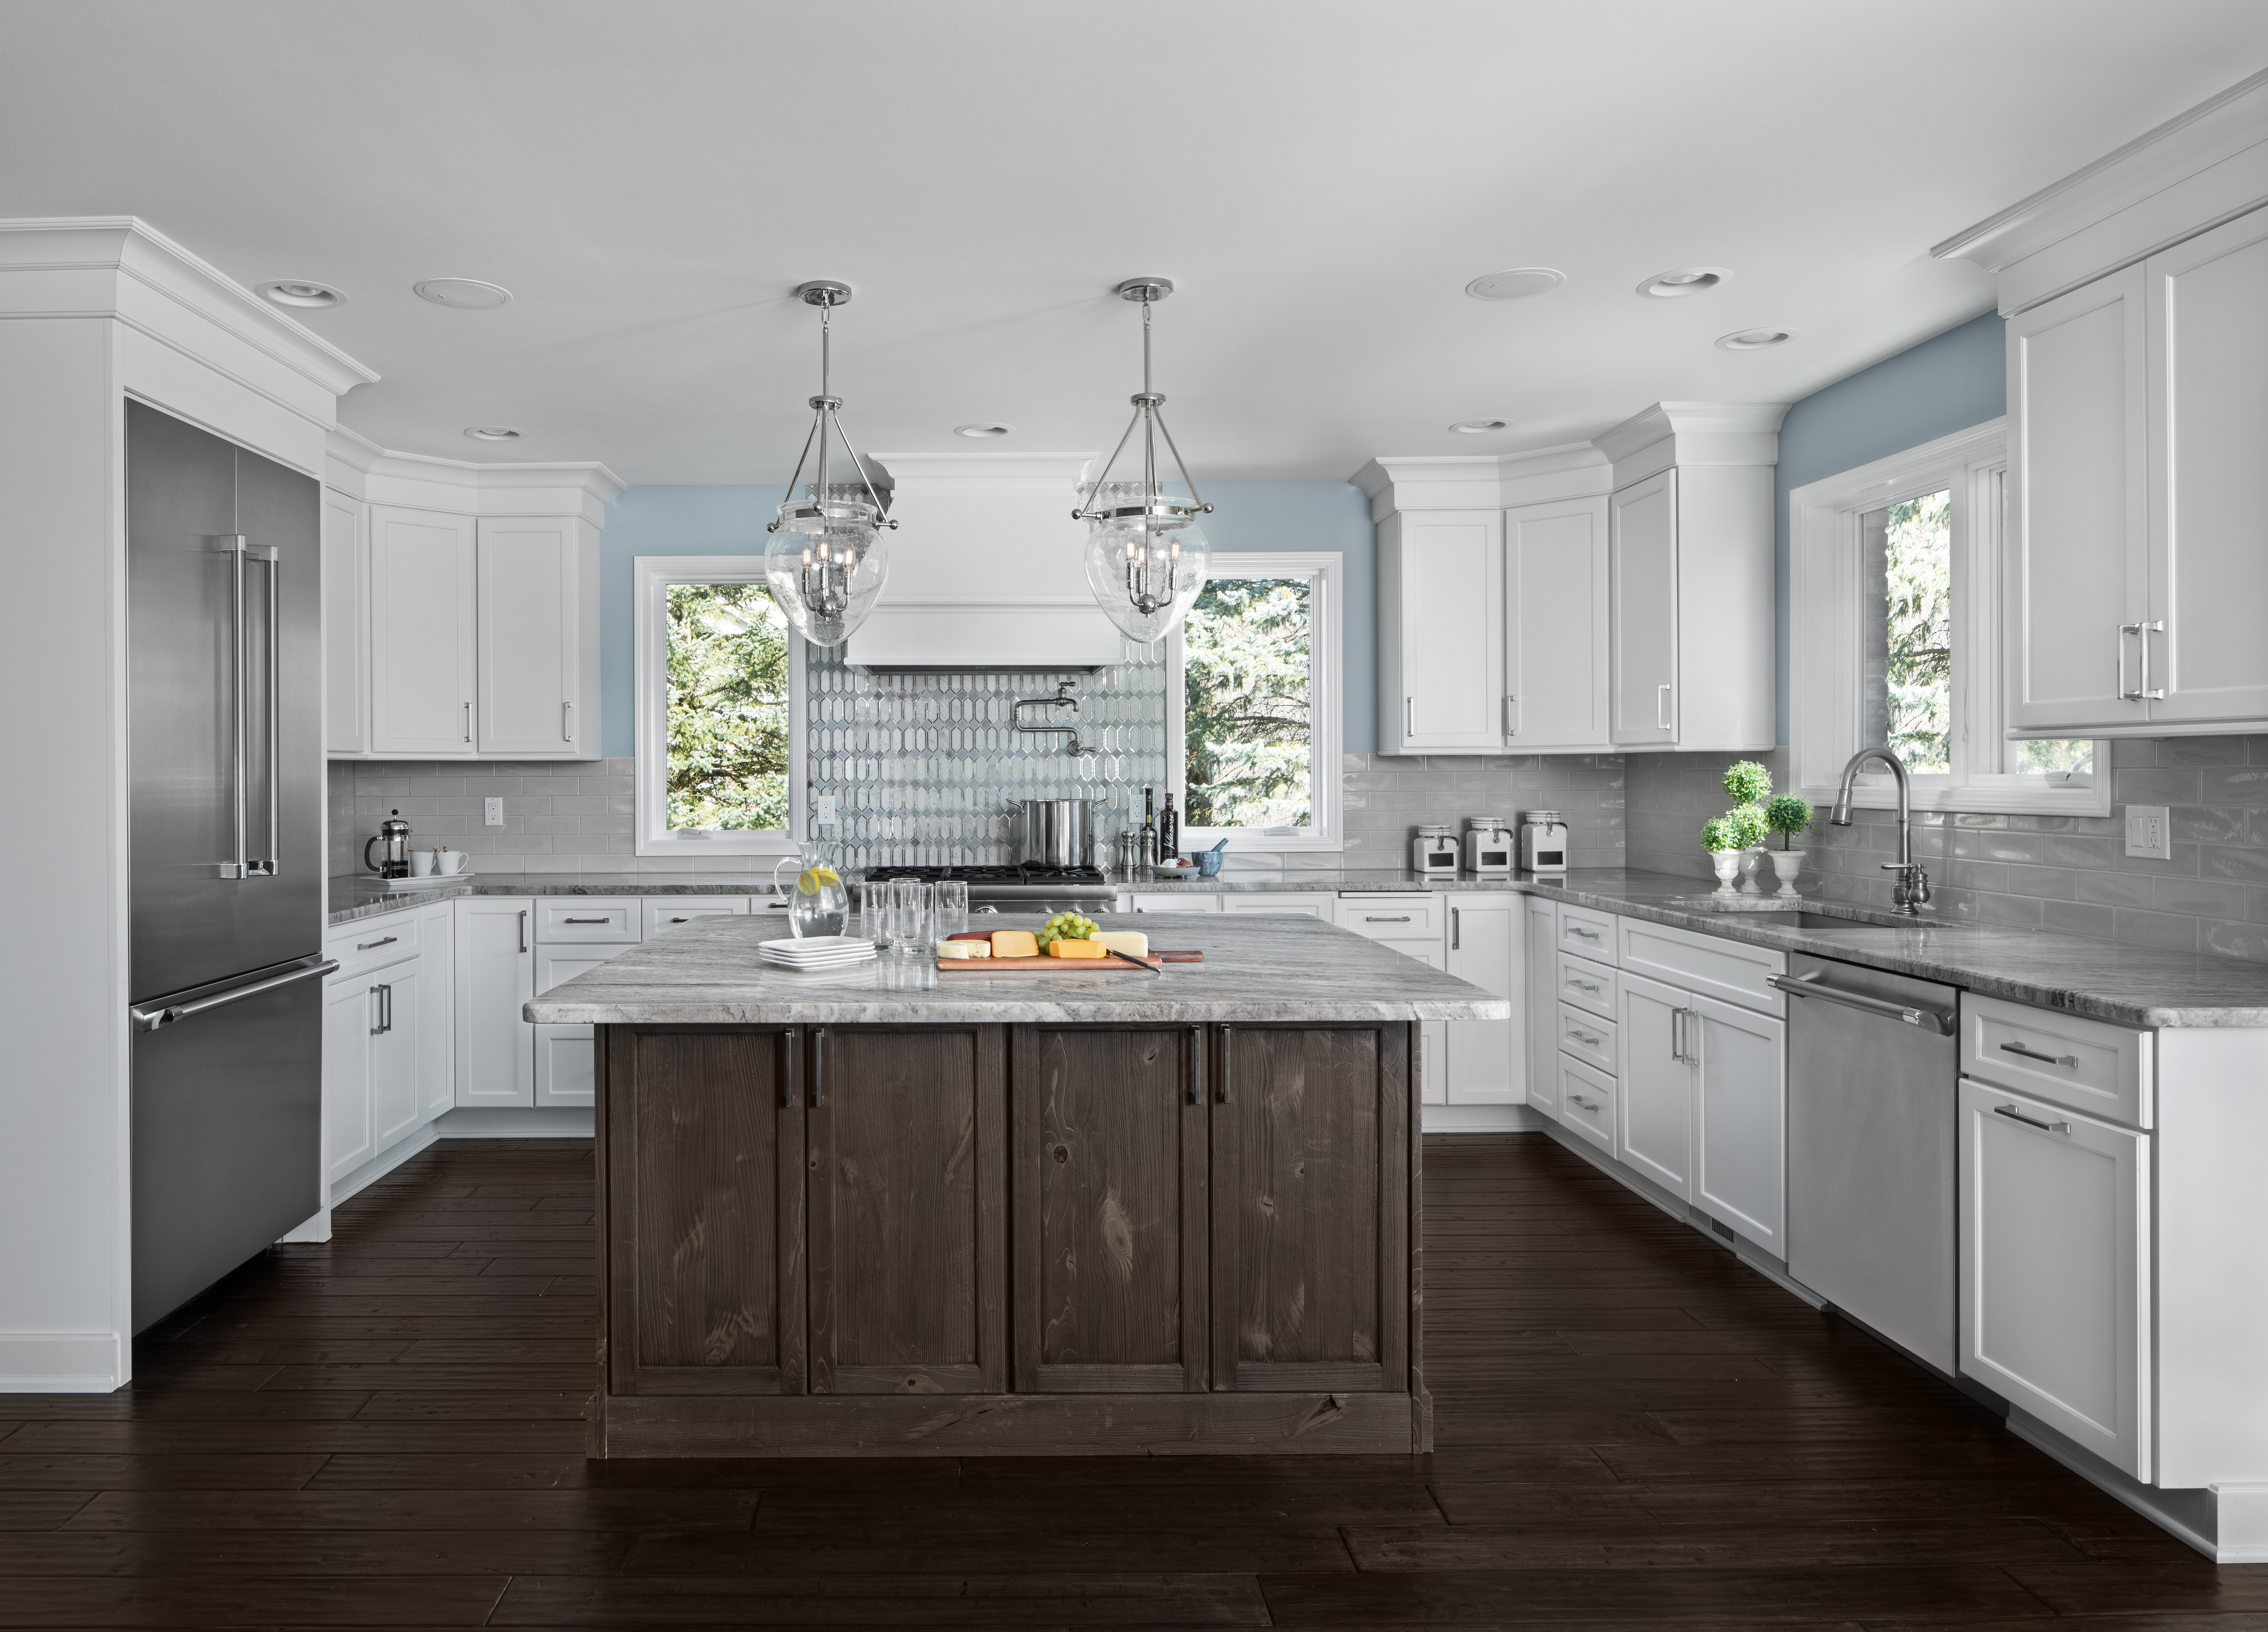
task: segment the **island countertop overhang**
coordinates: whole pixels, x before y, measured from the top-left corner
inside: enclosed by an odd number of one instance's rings
[[[757,942],[777,935],[777,923],[740,917],[714,917],[644,944],[537,996],[524,1006],[524,1018],[537,1024],[639,1024],[703,1025],[998,1023],[1116,1024],[1484,1020],[1511,1018],[1511,1001],[1346,931],[1300,916],[1167,914],[1144,924],[1154,944],[1204,952],[1203,964],[1167,965],[1162,972],[987,973],[938,971],[929,958],[886,958],[847,970],[815,973],[774,968],[755,957]],[[1043,917],[1002,914],[982,927],[1036,928]]]

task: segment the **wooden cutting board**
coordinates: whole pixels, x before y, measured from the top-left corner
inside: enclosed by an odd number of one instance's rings
[[[1052,974],[1090,972],[1159,972],[1160,964],[1154,954],[1151,960],[1138,960],[1122,953],[1100,959],[1074,959],[1042,956],[1025,957],[994,957],[976,959],[938,958],[936,966],[943,972],[990,972]]]

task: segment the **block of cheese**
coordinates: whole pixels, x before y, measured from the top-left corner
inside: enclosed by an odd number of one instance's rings
[[[1148,954],[1148,938],[1145,932],[1117,931],[1101,931],[1090,938],[1111,951],[1138,957],[1146,957]]]
[[[1037,956],[1039,952],[1036,934],[1029,931],[994,931],[990,937],[991,956],[1001,958]]]
[[[992,954],[989,940],[963,940],[949,939],[938,943],[937,950],[939,956],[950,959],[989,959]]]
[[[1108,956],[1108,949],[1099,942],[1087,939],[1058,939],[1050,942],[1048,950],[1049,956],[1064,959],[1101,959]]]

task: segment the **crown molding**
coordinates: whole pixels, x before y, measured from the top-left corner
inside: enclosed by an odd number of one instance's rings
[[[578,513],[596,524],[602,522],[605,505],[628,484],[604,465],[595,462],[526,462],[493,464],[392,452],[351,429],[335,425],[328,435],[326,484],[363,501],[481,516]]]
[[[1609,461],[1594,443],[1578,442],[1499,455],[1381,456],[1369,461],[1349,479],[1370,498],[1373,522],[1396,511],[1489,508],[1602,494],[1609,491]]]

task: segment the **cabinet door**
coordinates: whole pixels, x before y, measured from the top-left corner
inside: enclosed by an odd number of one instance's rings
[[[379,754],[463,757],[475,753],[473,708],[475,695],[475,534],[471,518],[375,505],[369,511],[369,597],[371,660],[371,750]]]
[[[2132,724],[2144,720],[2136,624],[2146,619],[2146,392],[2143,270],[2135,266],[2009,319],[2007,332],[2011,458],[2002,612],[2008,725],[2017,728]],[[2123,652],[2126,695],[2120,692]]]
[[[1409,513],[1392,519],[1400,546],[1388,554],[1393,573],[1392,624],[1381,704],[1381,744],[1388,753],[1444,750],[1498,751],[1503,745],[1502,513],[1492,512]]]
[[[1014,1297],[1013,1386],[1019,1392],[1202,1392],[1206,1386],[1208,1152],[1204,1027],[1165,1025],[1138,1028],[1014,1028],[1011,1094]]]
[[[532,903],[525,897],[472,897],[456,901],[456,1104],[461,1106],[531,1106],[534,1103],[534,1029],[520,1012],[533,994]]]
[[[2149,1135],[2105,1125],[2037,1100],[1963,1078],[1960,1087],[1960,1369],[2145,1483],[2152,1478],[2146,1400],[2150,1394],[2148,1307]]]
[[[1217,1027],[1212,1068],[1212,1388],[1270,1392],[1395,1390],[1407,1386],[1409,1345],[1410,1117],[1406,1026],[1252,1026]]]
[[[608,1056],[603,1111],[608,1347],[605,1358],[611,1392],[624,1394],[799,1394],[805,1391],[805,1113],[799,1102],[798,1033],[784,1027],[700,1031],[615,1026],[604,1033]]]
[[[1452,896],[1447,971],[1513,1002],[1514,1015],[1504,1020],[1445,1022],[1444,1073],[1447,1103],[1453,1104],[1517,1104],[1524,1097],[1526,990],[1524,980],[1524,897],[1507,893],[1500,896]]]
[[[485,753],[581,757],[581,736],[592,723],[577,689],[581,613],[578,570],[579,523],[570,518],[482,519],[478,525],[478,746]]]
[[[454,1105],[456,984],[455,980],[454,902],[439,902],[425,907],[420,914],[419,1068],[423,1120],[429,1122]]]
[[[2268,641],[2261,639],[2261,614],[2268,598],[2268,221],[2257,210],[2146,262],[2150,346],[2149,617],[2166,627],[2150,631],[2149,689],[2163,695],[2149,706],[2153,721],[2223,721],[2252,725],[2268,720]]]
[[[811,1387],[814,1393],[992,1393],[1007,1388],[1005,1266],[1005,1075],[1004,1027],[813,1028],[808,1121]]]
[[[323,491],[321,552],[325,691],[325,747],[332,754],[361,754],[368,750],[370,726],[369,687],[371,676],[368,622],[366,615],[367,543],[365,507],[360,501],[328,488]]]
[[[1702,1210],[1779,1258],[1786,1258],[1786,1076],[1785,1023],[1703,996],[1687,1000],[1693,1016],[1684,1023],[1690,1049],[1698,1055],[1692,1200]]]
[[[594,1103],[594,1028],[588,1025],[535,1025],[534,1031],[534,1104],[539,1107],[589,1105]],[[538,942],[532,989],[539,995],[634,948],[635,943],[548,947]]]
[[[421,1077],[423,960],[414,960],[378,971],[371,978],[377,989],[378,1018],[370,1045],[371,1148],[379,1154],[422,1125],[424,1119]]]
[[[378,1023],[379,1001],[374,977],[360,976],[330,981],[326,986],[322,1055],[325,1176],[329,1184],[342,1179],[373,1155],[371,1128],[371,1042]]]
[[[1616,745],[1672,744],[1677,740],[1675,680],[1678,654],[1677,471],[1671,469],[1612,494],[1609,504],[1610,737]]]
[[[1690,1063],[1691,998],[1686,993],[1640,977],[1625,974],[1619,982],[1619,1085],[1615,1153],[1617,1158],[1681,1199],[1691,1200],[1694,1068]]]
[[[1604,747],[1609,742],[1609,670],[1608,499],[1603,496],[1510,509],[1505,517],[1506,715],[1507,748],[1523,751]]]
[[[1557,928],[1555,903],[1541,897],[1523,897],[1526,915],[1528,1011],[1527,1015],[1527,1104],[1555,1119],[1559,1116],[1559,1076],[1557,1065],[1556,1018],[1558,1006],[1556,963]]]

